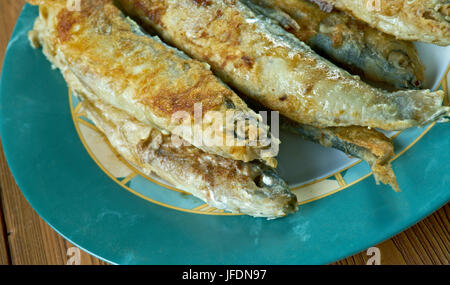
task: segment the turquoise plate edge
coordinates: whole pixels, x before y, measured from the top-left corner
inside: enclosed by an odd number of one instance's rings
[[[71,242],[97,257],[114,264],[327,264],[358,252],[383,241],[413,225],[450,201],[450,140],[450,124],[436,125],[416,144],[393,163],[403,193],[395,193],[385,186],[376,186],[372,177],[329,197],[301,206],[299,213],[277,220],[256,219],[246,216],[210,216],[181,212],[150,203],[124,190],[103,173],[88,155],[76,133],[70,113],[66,84],[57,70],[50,70],[49,64],[40,50],[32,50],[25,36],[37,14],[37,8],[26,5],[18,21],[6,53],[0,86],[0,130],[6,158],[19,187],[30,204],[49,225]]]

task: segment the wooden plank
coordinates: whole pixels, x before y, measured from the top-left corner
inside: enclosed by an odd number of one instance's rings
[[[2,206],[5,218],[5,222],[8,233],[7,238],[12,264],[66,264],[73,253],[68,254],[68,249],[75,246],[65,240],[46,224],[35,212],[28,203],[17,186],[7,166],[3,152],[0,152],[0,176],[2,196]],[[97,264],[107,264],[105,263],[80,250],[81,263],[86,265]]]
[[[0,36],[0,71],[2,68],[4,55],[9,38],[15,24],[17,16],[21,10],[23,5],[24,0],[5,0],[0,2],[0,9],[1,13],[0,20],[0,25],[1,29]],[[0,265],[10,264],[11,260],[10,261],[9,250],[7,243],[7,233],[5,221],[3,212],[0,206]],[[0,192],[0,201],[2,196]]]
[[[0,266],[1,265],[7,265],[11,264],[9,249],[7,242],[7,231],[3,213],[2,208],[0,203]],[[1,188],[0,190],[0,201],[1,203]]]
[[[24,4],[24,0],[1,0],[0,3],[0,71],[2,68],[4,55],[7,45],[9,41],[10,35],[13,29],[17,18]]]
[[[392,239],[391,239],[375,246],[380,249],[381,257],[380,264],[387,265],[402,265],[407,264],[403,257],[399,249],[395,245]],[[335,263],[337,265],[362,265],[366,264],[371,256],[367,256],[367,250],[362,252],[355,255],[344,259]]]
[[[376,246],[380,249],[381,257],[381,264],[386,265],[420,265],[424,264],[431,265],[448,265],[450,261],[450,236],[449,232],[450,226],[449,217],[450,209],[450,205],[448,204],[441,209],[409,229],[386,241]],[[364,251],[355,255],[334,263],[336,265],[361,265],[366,264],[370,256],[367,256],[366,251]]]
[[[449,221],[449,215],[450,207],[448,204],[426,219],[418,223],[418,224],[393,238],[393,240],[396,245],[403,254],[406,263],[415,265],[422,264],[441,264],[448,265],[450,260],[450,254],[449,247],[450,243],[449,236],[450,238],[449,231],[450,226]]]
[[[8,264],[11,262],[14,264],[66,264],[72,255],[67,255],[68,251],[73,245],[65,240],[47,225],[34,211],[25,199],[17,187],[6,163],[0,142],[0,198],[1,202],[0,213],[0,264]],[[2,66],[4,54],[17,18],[24,4],[25,0],[0,0],[0,70]],[[82,251],[80,252],[81,264],[107,264]]]

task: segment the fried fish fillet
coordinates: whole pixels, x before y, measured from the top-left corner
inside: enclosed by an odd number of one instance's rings
[[[297,198],[289,189],[286,183],[278,175],[275,170],[259,162],[244,162],[206,153],[195,147],[185,144],[180,147],[175,147],[171,135],[165,135],[155,128],[140,122],[126,113],[99,100],[89,101],[80,92],[77,96],[84,97],[83,106],[88,116],[105,135],[115,149],[125,158],[141,168],[146,174],[155,173],[181,189],[189,192],[214,207],[236,213],[242,213],[256,217],[277,218],[297,211]]]
[[[345,12],[335,10],[328,13],[321,10],[319,6],[306,0],[252,0],[256,9],[276,21],[288,31],[292,33],[299,39],[309,45],[313,50],[354,73],[362,76],[370,81],[386,83],[398,89],[417,89],[422,88],[424,77],[424,67],[421,63],[414,45],[410,42],[395,39],[395,37],[379,31],[362,22],[355,19]]]
[[[391,93],[383,90],[374,88],[319,56],[306,45],[271,20],[245,5],[249,1],[215,0],[202,1],[182,0],[178,1],[162,0],[116,0],[125,11],[153,29],[167,41],[195,58],[209,63],[214,71],[227,83],[245,95],[297,122],[318,127],[345,126],[364,126],[389,130],[397,130],[425,124],[434,121],[444,122],[449,120],[450,107],[442,107],[444,92],[440,91],[432,92],[428,90],[403,90]]]
[[[127,18],[108,0],[82,0],[79,11],[68,9],[66,0],[31,0],[32,4],[40,4],[40,14],[31,33],[36,45],[42,45],[46,55],[54,65],[63,71],[68,70],[96,96],[105,102],[126,112],[146,124],[151,124],[164,132],[176,135],[207,152],[242,161],[263,160],[269,165],[276,166],[276,161],[273,157],[273,145],[278,145],[278,140],[269,137],[267,125],[262,123],[262,118],[247,107],[245,103],[230,89],[215,77],[207,64],[191,59],[181,52],[164,44],[156,37],[151,37],[144,33],[131,19]],[[218,115],[221,120],[211,120],[210,114]],[[245,125],[238,123],[243,116],[247,120]],[[235,134],[238,127],[241,135]],[[264,143],[258,138],[267,138]]]
[[[388,0],[324,0],[342,10],[351,12],[355,17],[384,32],[393,35],[399,39],[414,41],[420,41],[445,46],[450,45],[450,2],[447,0]]]

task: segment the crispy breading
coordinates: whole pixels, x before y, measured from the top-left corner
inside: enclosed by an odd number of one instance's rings
[[[329,12],[322,11],[319,6],[306,0],[251,0],[262,13],[278,22],[284,29],[292,33],[299,39],[307,44],[315,51],[355,74],[360,75],[371,81],[376,82],[386,83],[400,89],[404,88],[415,89],[421,88],[424,80],[424,67],[421,63],[414,45],[410,42],[398,40],[393,36],[376,30],[365,23],[354,18],[346,12],[336,10]]]
[[[324,0],[340,9],[351,12],[355,17],[384,32],[393,35],[402,40],[419,41],[445,46],[450,45],[450,4],[448,0],[391,0],[387,1],[379,0]]]
[[[425,124],[435,121],[446,122],[450,114],[450,107],[442,107],[444,93],[440,91],[432,92],[428,90],[403,90],[392,93],[372,87],[332,64],[315,53],[305,44],[273,22],[245,5],[249,1],[211,0],[202,5],[192,0],[171,1],[167,0],[118,0],[125,11],[153,29],[169,43],[183,50],[193,57],[207,62],[224,81],[241,92],[268,107],[297,122],[318,127],[343,126],[357,125],[390,130],[397,130]],[[146,12],[158,9],[158,21],[154,21]]]
[[[111,144],[120,154],[143,170],[146,174],[155,173],[170,182],[176,187],[191,193],[206,202],[210,206],[236,213],[241,213],[257,217],[278,218],[297,211],[297,197],[290,191],[288,186],[273,169],[259,162],[244,162],[206,153],[199,149],[188,144],[176,148],[172,142],[173,136],[165,135],[158,130],[142,123],[120,110],[104,103],[100,100],[90,101],[82,93],[77,94],[83,98],[83,106],[89,117],[104,134]]]
[[[318,128],[311,126],[297,123],[283,117],[281,117],[280,128],[297,135],[307,140],[314,142],[326,147],[331,147],[339,150],[351,156],[359,158],[367,162],[372,169],[376,183],[380,182],[390,185],[394,191],[400,191],[395,175],[390,162],[394,155],[394,147],[391,139],[376,130],[358,126]]]
[[[163,131],[175,134],[205,151],[231,158],[246,161],[261,159],[273,167],[277,163],[268,149],[279,143],[277,139],[269,139],[270,144],[262,144],[249,134],[256,133],[264,138],[268,138],[268,126],[262,123],[262,117],[253,112],[234,92],[214,76],[208,65],[192,59],[181,52],[164,44],[156,37],[151,37],[144,33],[131,19],[127,18],[108,0],[97,1],[91,0],[81,1],[80,11],[69,10],[63,0],[47,1],[32,1],[40,5],[40,14],[31,33],[44,48],[44,53],[63,73],[67,68],[96,96],[105,102],[125,111],[144,123],[153,125]],[[253,124],[247,124],[243,136],[236,136],[234,127],[239,120],[227,125],[226,119],[230,112],[235,115],[245,114]],[[208,111],[218,112],[222,117],[222,126],[207,120]],[[200,106],[201,115],[194,114],[195,106]],[[196,131],[201,133],[196,137]]]

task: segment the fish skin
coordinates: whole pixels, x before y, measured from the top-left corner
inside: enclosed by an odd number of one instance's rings
[[[125,16],[108,0],[95,1],[91,0],[81,1],[81,11],[68,11],[65,0],[33,0],[33,4],[40,4],[40,14],[30,35],[36,45],[43,44],[46,57],[53,57],[53,64],[62,70],[70,69],[75,76],[87,86],[102,100],[132,115],[144,123],[153,125],[162,131],[180,136],[206,152],[244,161],[261,160],[271,166],[277,166],[271,146],[280,142],[270,137],[267,125],[262,123],[262,117],[247,107],[245,103],[227,86],[215,77],[207,64],[191,59],[180,51],[166,45],[156,37],[152,37],[144,33],[137,24]],[[236,136],[234,128],[238,121],[226,125],[228,111],[235,115],[244,114],[258,123],[248,125],[243,136]],[[208,111],[218,112],[223,118],[221,127],[206,120]],[[261,134],[269,140],[269,144],[261,144],[250,139],[250,132]],[[202,124],[197,124],[194,113],[195,105],[202,104]],[[190,116],[188,121],[173,119],[174,114],[186,113]],[[202,140],[196,140],[195,132],[199,127],[202,132]],[[221,139],[223,143],[215,143]]]
[[[316,52],[328,58],[349,70],[371,81],[386,83],[398,89],[422,89],[424,78],[424,67],[421,63],[414,45],[410,42],[398,40],[393,36],[386,34],[375,29],[366,24],[355,19],[345,12],[335,10],[328,13],[321,10],[317,5],[305,0],[250,0],[255,4],[255,8],[263,14],[277,21],[287,31],[292,33],[300,40],[306,43]]]
[[[390,162],[394,156],[394,147],[391,139],[376,130],[358,126],[318,128],[313,126],[297,123],[283,116],[279,116],[279,121],[280,129],[299,136],[305,140],[310,141],[323,146],[334,148],[343,152],[348,155],[361,159],[367,162],[372,170],[377,184],[380,182],[391,186],[394,191],[401,192],[398,183]],[[262,105],[244,96],[244,99],[250,108],[256,111],[267,111]],[[269,112],[268,114],[268,121],[273,120]]]
[[[201,2],[189,0],[172,1],[168,0],[116,0],[125,11],[153,29],[169,43],[184,51],[194,58],[207,62],[219,77],[238,91],[289,118],[297,122],[318,127],[345,126],[364,126],[389,130],[399,130],[422,125],[435,121],[447,122],[450,112],[450,107],[442,107],[444,91],[432,92],[428,90],[405,90],[390,92],[372,87],[317,55],[309,47],[268,18],[252,10],[243,3],[249,1],[211,0]]]
[[[191,193],[214,207],[232,212],[271,219],[278,218],[296,212],[298,208],[297,198],[289,189],[285,181],[278,175],[274,169],[259,161],[245,162],[207,153],[197,148],[185,141],[180,145],[173,141],[183,139],[163,132],[150,124],[145,124],[130,115],[126,112],[104,102],[94,93],[92,87],[87,85],[74,73],[73,69],[61,62],[53,51],[54,46],[42,35],[42,31],[38,27],[29,34],[32,47],[43,47],[43,51],[51,63],[61,71],[69,87],[82,101],[83,107],[89,117],[104,134],[113,146],[121,155],[141,168],[146,174],[155,173],[178,187]]]
[[[324,0],[329,4],[333,5],[341,10],[349,12],[355,17],[384,32],[392,35],[399,39],[413,41],[419,41],[444,46],[450,45],[450,2],[447,0],[426,0],[414,1],[406,0],[372,1],[350,0]],[[366,5],[371,2],[375,5]]]
[[[318,128],[297,123],[282,117],[280,120],[280,128],[297,135],[305,139],[319,144],[326,147],[331,147],[340,150],[345,153],[354,157],[360,158],[368,163],[372,170],[377,184],[380,182],[391,186],[394,191],[399,192],[400,190],[390,161],[394,155],[394,148],[391,140],[387,137],[375,130],[357,126],[345,127],[338,127]]]
[[[290,191],[288,186],[275,170],[260,162],[244,162],[206,153],[191,145],[184,145],[180,147],[174,147],[172,136],[162,134],[159,130],[143,124],[122,111],[100,101],[90,101],[81,93],[77,95],[83,98],[83,107],[88,116],[105,135],[115,149],[125,158],[141,168],[147,176],[153,172],[170,182],[176,187],[191,193],[213,207],[235,213],[241,213],[256,217],[264,217],[269,219],[280,218],[297,211],[298,207],[297,197]],[[136,137],[136,133],[141,135]]]

